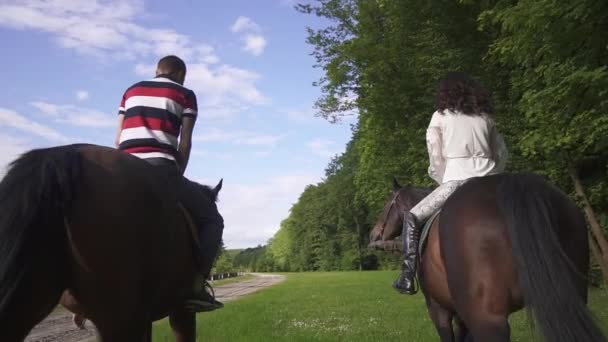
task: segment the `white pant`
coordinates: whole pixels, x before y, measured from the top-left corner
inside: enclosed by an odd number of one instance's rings
[[[450,195],[468,180],[454,180],[442,184],[434,190],[417,204],[410,211],[421,223],[430,218],[436,211],[440,209]]]

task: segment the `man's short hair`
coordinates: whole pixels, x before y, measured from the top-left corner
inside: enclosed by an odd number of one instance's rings
[[[186,66],[183,60],[178,57],[174,55],[170,55],[164,57],[160,59],[157,65],[157,69],[161,70],[165,73],[170,74],[176,73],[181,71],[186,72]]]

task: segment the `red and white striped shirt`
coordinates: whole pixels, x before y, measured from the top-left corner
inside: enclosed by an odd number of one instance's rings
[[[188,116],[197,117],[197,100],[193,91],[161,75],[153,79],[137,83],[127,89],[123,96],[118,113],[125,116],[123,121],[119,144],[119,149],[141,158],[164,158],[175,160],[178,146],[178,139],[181,128],[182,118]]]

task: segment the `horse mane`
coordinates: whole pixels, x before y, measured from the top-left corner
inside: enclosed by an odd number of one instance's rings
[[[410,199],[414,205],[430,194],[434,189],[433,188],[416,186],[408,185],[407,184],[404,188],[405,192]]]

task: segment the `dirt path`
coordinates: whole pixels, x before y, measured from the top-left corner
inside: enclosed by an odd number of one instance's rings
[[[32,330],[25,342],[83,342],[94,341],[94,334],[93,325],[88,321],[86,325],[88,330],[80,330],[73,325],[71,313],[62,308],[58,308]],[[246,280],[241,282],[232,283],[215,287],[215,294],[219,301],[228,302],[239,298],[243,296],[260,290],[278,283],[284,280],[286,276],[268,274],[254,273],[255,278]]]

